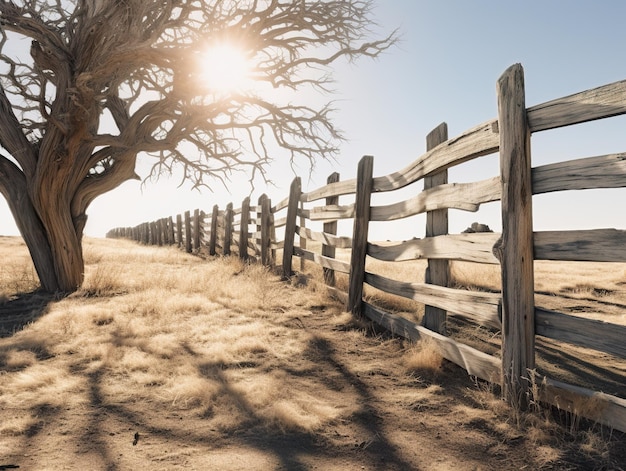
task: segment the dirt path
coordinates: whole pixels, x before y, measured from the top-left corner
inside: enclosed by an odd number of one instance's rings
[[[418,351],[400,341],[355,325],[338,304],[322,300],[317,292],[283,283],[271,275],[263,284],[264,307],[238,304],[239,294],[219,293],[208,299],[189,293],[177,301],[175,317],[162,294],[171,279],[162,279],[162,287],[141,298],[116,286],[117,296],[75,297],[53,302],[30,320],[34,322],[15,334],[0,336],[0,469],[45,470],[494,470],[542,469],[551,470],[623,469],[626,462],[624,435],[600,429],[569,431],[546,418],[548,410],[515,418],[488,386],[473,382],[459,367],[428,357],[428,349]],[[228,267],[218,275],[227,281],[236,278],[241,292],[259,295],[260,272]],[[180,271],[207,270],[210,263],[187,260]]]
[[[363,331],[333,323],[325,307],[288,321],[294,330],[309,338],[308,347],[293,364],[310,363],[311,367],[303,369],[288,363],[281,365],[286,374],[296,377],[298,386],[314,397],[336,391],[346,401],[344,414],[314,432],[283,429],[255,416],[255,410],[233,391],[232,399],[249,417],[226,434],[209,427],[196,409],[162,410],[151,402],[131,404],[104,404],[99,389],[104,374],[96,371],[89,374],[89,403],[69,406],[63,409],[41,407],[37,412],[38,422],[25,435],[0,439],[0,465],[14,464],[25,470],[61,469],[152,470],[251,470],[445,470],[449,469],[486,470],[524,469],[599,469],[605,464],[626,458],[626,454],[608,457],[591,448],[587,451],[564,434],[542,424],[530,427],[530,434],[516,428],[514,419],[505,417],[506,408],[481,387],[468,379],[459,368],[445,363],[439,373],[407,373],[402,364],[406,349],[400,341],[367,335]],[[5,403],[2,412],[4,418],[21,413],[19,409],[11,410]],[[237,365],[244,372],[247,365]]]

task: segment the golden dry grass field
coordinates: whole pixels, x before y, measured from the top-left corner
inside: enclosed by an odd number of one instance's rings
[[[234,258],[204,260],[170,248],[145,247],[124,240],[85,240],[86,280],[83,289],[69,296],[54,298],[33,291],[38,283],[22,239],[0,236],[0,469],[18,465],[20,470],[390,470],[625,469],[626,458],[625,435],[570,417],[564,419],[546,408],[515,415],[489,385],[470,379],[464,371],[438,357],[428,345],[414,346],[360,324],[314,286],[285,282],[272,272],[257,265],[246,265]],[[577,282],[567,273],[537,281],[543,296],[564,299],[579,307],[596,300],[617,306],[613,318],[624,324],[624,299],[618,299],[626,273],[624,267],[604,280],[602,269]],[[491,289],[488,275],[477,276],[469,267],[454,266],[465,273],[467,285]],[[381,299],[398,311],[409,310],[419,317],[419,309],[410,303]]]

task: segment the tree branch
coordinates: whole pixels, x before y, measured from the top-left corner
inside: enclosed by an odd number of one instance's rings
[[[12,106],[6,95],[4,89],[0,83],[0,143],[15,159],[26,176],[31,176],[35,173],[36,159],[36,155],[35,150],[24,134],[21,126],[13,111]]]

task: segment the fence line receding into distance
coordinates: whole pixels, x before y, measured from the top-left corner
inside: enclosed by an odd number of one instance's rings
[[[626,327],[547,310],[534,304],[534,260],[626,262],[626,231],[614,229],[533,232],[532,195],[565,190],[626,187],[626,153],[584,158],[532,168],[530,134],[626,113],[626,80],[526,108],[522,66],[512,65],[497,81],[498,117],[448,140],[446,124],[440,125],[427,136],[427,151],[404,169],[385,176],[373,177],[373,158],[367,155],[359,162],[356,179],[340,181],[338,173],[330,176],[325,186],[303,193],[299,176],[294,179],[287,197],[273,206],[265,194],[252,206],[248,198],[235,210],[231,202],[223,211],[214,205],[210,215],[198,210],[129,228],[112,229],[106,236],[130,238],[145,244],[177,245],[188,252],[206,250],[210,255],[238,253],[244,259],[254,258],[269,266],[277,266],[277,251],[282,251],[281,267],[284,278],[293,275],[293,256],[321,265],[329,293],[345,302],[347,310],[367,318],[408,339],[430,338],[445,358],[464,368],[471,375],[501,385],[503,394],[512,405],[524,408],[530,396],[531,376],[542,401],[626,432],[626,399],[557,381],[535,372],[535,337],[540,336],[626,358]],[[500,266],[502,288],[500,293],[471,291],[449,287],[449,259]],[[501,201],[502,233],[448,234],[448,209],[476,211],[482,204]],[[501,357],[490,355],[446,336],[446,317],[456,316],[502,333]],[[369,223],[395,220],[426,213],[426,238],[376,243],[368,238]],[[425,304],[425,314],[420,324],[386,311],[363,299],[364,285]],[[427,259],[428,267],[424,283],[394,280],[366,271],[366,257],[389,262]],[[501,175],[469,183],[448,183],[447,169],[458,164],[499,152]],[[424,179],[424,189],[408,199],[388,205],[372,206],[371,194],[396,191]],[[351,235],[338,235],[338,220],[353,220]],[[348,292],[336,287],[335,273],[348,275]],[[337,249],[350,252],[349,262],[336,257]],[[320,232],[307,227],[307,221],[324,224]],[[339,204],[339,197],[350,198],[351,202]]]

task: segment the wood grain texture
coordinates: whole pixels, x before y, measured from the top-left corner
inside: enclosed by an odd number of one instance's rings
[[[218,232],[218,227],[219,209],[218,205],[214,205],[212,209],[211,224],[210,236],[209,243],[209,254],[212,256],[216,255],[217,242]],[[178,225],[178,218],[177,220],[177,227]]]
[[[477,324],[497,329],[502,328],[499,316],[500,295],[496,293],[491,293],[461,290],[422,283],[397,281],[372,273],[365,273],[365,279],[366,283],[380,290],[440,308],[448,311],[449,315],[456,315],[470,319]]]
[[[192,236],[191,219],[191,215],[190,211],[184,211],[184,218],[185,240],[185,250],[188,254],[192,252]]]
[[[355,211],[355,205],[353,204],[340,206],[336,204],[329,204],[316,207],[301,211],[301,215],[313,221],[330,221],[342,219],[350,219],[354,217]]]
[[[279,228],[285,226],[287,222],[287,216],[280,218],[274,220],[274,226],[275,228]]]
[[[535,328],[538,335],[611,354],[626,360],[626,326],[619,325],[565,314],[540,308],[535,308]]]
[[[288,203],[285,228],[283,252],[283,263],[282,261],[283,278],[289,278],[292,274],[292,259],[294,248],[296,229],[297,215],[299,202],[301,191],[301,181],[300,177],[296,177],[292,182],[290,188],[289,205]]]
[[[272,213],[276,213],[288,207],[289,203],[289,196],[287,196],[287,197],[280,201],[273,207],[272,208]]]
[[[527,112],[529,125],[531,132],[536,132],[619,115],[626,113],[626,80],[624,80],[553,100],[528,108]]]
[[[351,247],[351,238],[344,238],[340,239],[336,237],[338,226],[337,219],[323,223],[322,244],[322,248],[321,252],[323,256],[334,259],[336,255],[336,244],[331,244],[327,243],[327,239],[330,237],[334,238],[337,242],[348,239]],[[326,285],[331,286],[335,286],[335,271],[327,267],[323,267],[323,275]],[[327,179],[327,185],[340,182],[340,174],[334,171]],[[332,196],[326,198],[325,202],[326,206],[339,205],[339,196]]]
[[[371,211],[371,221],[391,221],[439,209],[457,209],[474,212],[478,210],[481,204],[499,200],[501,195],[500,177],[495,177],[478,182],[445,184],[421,192],[414,197],[400,202],[382,206],[372,206]]]
[[[534,168],[532,172],[533,194],[539,194],[557,191],[570,190],[578,190],[600,188],[617,188],[626,187],[626,153],[619,153],[555,163]]]
[[[528,370],[535,367],[534,322],[534,284],[532,210],[532,188],[530,146],[530,131],[528,127],[526,113],[523,68],[519,63],[507,68],[497,83],[498,109],[500,136],[500,166],[502,189],[502,237],[493,250],[501,264],[503,318],[502,341],[503,395],[512,406],[525,410],[528,405],[529,384],[525,379]]]
[[[248,260],[248,252],[249,224],[250,222],[250,198],[246,197],[242,202],[240,221],[238,247],[239,245],[239,257],[243,260]]]
[[[417,239],[396,243],[380,245],[371,242],[368,246],[368,255],[374,258],[385,261],[406,261],[422,259],[446,259],[491,264],[499,264],[498,260],[493,253],[493,248],[500,237],[500,233],[471,233],[465,234],[438,236],[433,238]]]
[[[261,213],[260,222],[260,249],[261,261],[264,266],[269,266],[274,264],[274,260],[272,259],[270,250],[271,238],[271,201],[264,193],[259,199],[259,205]]]
[[[335,248],[351,248],[352,244],[352,238],[344,236],[337,236],[324,232],[317,232],[307,228],[303,229],[304,228],[297,227],[297,232],[301,237],[305,237],[310,240],[323,243],[325,245]]]
[[[355,216],[354,218],[351,257],[350,265],[351,269],[349,277],[349,296],[347,310],[357,316],[361,316],[361,306],[363,294],[363,285],[365,274],[365,267],[368,239],[368,234],[370,217],[371,197],[373,181],[372,175],[373,171],[373,156],[364,156],[359,162],[357,174],[357,188],[355,206]]]
[[[497,152],[499,147],[499,137],[497,120],[491,120],[467,131],[458,137],[450,139],[424,154],[408,166],[401,170],[385,176],[374,178],[373,192],[379,192],[389,191],[405,187],[429,174],[441,171],[450,167],[475,158]]]
[[[449,338],[413,323],[400,316],[385,312],[364,301],[363,306],[363,312],[366,317],[384,327],[395,334],[414,341],[426,338],[431,339],[442,356],[465,369],[468,374],[499,385],[501,365],[499,359],[463,344],[459,343]]]
[[[350,263],[340,261],[333,258],[327,257],[308,250],[296,247],[294,249],[294,255],[298,256],[305,259],[312,261],[316,263],[322,267],[343,273],[350,273]]]
[[[626,230],[610,229],[595,229],[591,230],[555,231],[534,232],[534,259],[539,260],[580,261],[609,262],[626,262]]]
[[[357,179],[352,179],[350,180],[340,181],[329,183],[324,186],[301,195],[301,201],[306,202],[310,202],[324,198],[328,198],[338,196],[356,193]]]

